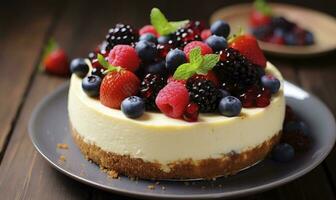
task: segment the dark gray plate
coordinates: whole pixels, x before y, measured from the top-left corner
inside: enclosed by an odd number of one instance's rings
[[[307,152],[296,156],[295,160],[286,164],[277,163],[267,159],[252,167],[233,176],[225,178],[220,178],[214,181],[194,181],[190,182],[176,181],[160,181],[160,184],[153,190],[148,189],[148,185],[156,183],[152,181],[144,180],[135,181],[123,176],[119,179],[111,179],[94,164],[87,161],[83,156],[75,145],[69,132],[67,108],[67,102],[68,84],[62,86],[42,101],[35,110],[31,118],[29,125],[29,133],[33,143],[38,151],[53,167],[67,175],[89,185],[106,190],[127,195],[145,198],[167,198],[176,199],[187,198],[191,199],[210,198],[241,196],[266,190],[275,187],[293,180],[307,173],[317,166],[328,154],[334,145],[336,129],[335,126],[335,120],[328,108],[318,99],[292,84],[286,82],[285,87],[287,103],[292,107],[309,126],[311,132],[313,143],[312,148]],[[56,147],[58,143],[65,143],[69,145],[69,149],[65,150],[57,149]],[[66,157],[66,162],[60,162],[59,159],[62,154]],[[164,185],[165,191],[160,187]]]

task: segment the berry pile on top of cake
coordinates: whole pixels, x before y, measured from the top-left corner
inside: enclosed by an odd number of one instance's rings
[[[76,58],[71,63],[71,71],[82,78],[82,88],[88,96],[99,99],[102,104],[113,109],[120,109],[128,118],[137,118],[142,116],[145,111],[161,112],[170,117],[192,122],[197,121],[199,113],[214,113],[228,117],[238,116],[243,108],[267,107],[273,94],[277,93],[280,87],[280,81],[274,76],[265,72],[267,62],[256,40],[253,36],[241,33],[235,34],[230,34],[230,26],[224,20],[219,20],[213,23],[208,30],[203,22],[186,20],[180,21],[168,21],[159,9],[153,8],[150,15],[151,25],[146,25],[138,30],[129,25],[119,23],[110,29],[105,39],[96,51],[90,53],[88,59]]]

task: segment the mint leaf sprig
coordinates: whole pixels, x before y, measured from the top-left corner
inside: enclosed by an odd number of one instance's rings
[[[175,78],[173,79],[181,80],[185,80],[191,77],[195,74],[197,74],[204,75],[208,73],[208,71],[212,69],[216,64],[219,61],[220,57],[218,54],[208,54],[204,56],[201,55],[201,48],[199,47],[195,47],[190,51],[189,58],[190,63],[185,63],[179,66],[176,70],[173,76]]]
[[[113,71],[116,71],[118,72],[123,69],[119,66],[114,66],[109,63],[105,60],[104,56],[100,55],[102,54],[97,54],[97,58],[99,63],[106,69],[103,73],[105,74],[109,73]]]
[[[255,9],[263,14],[267,16],[271,16],[272,14],[272,8],[267,4],[266,0],[255,0],[254,5]]]
[[[188,22],[189,24],[189,20],[177,21],[173,21],[169,22],[168,20],[161,11],[157,8],[153,8],[151,11],[150,16],[151,23],[159,34],[162,35],[167,35],[186,25]]]

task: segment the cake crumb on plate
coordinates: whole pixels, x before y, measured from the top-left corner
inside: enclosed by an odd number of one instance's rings
[[[62,149],[68,149],[69,148],[68,144],[64,143],[58,143],[57,146],[57,148]]]

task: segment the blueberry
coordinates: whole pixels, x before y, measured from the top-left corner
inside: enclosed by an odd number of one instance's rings
[[[280,28],[276,28],[273,33],[275,35],[273,36],[280,37],[284,37],[285,33],[285,31],[284,30]]]
[[[263,39],[268,35],[270,34],[272,30],[271,29],[269,26],[260,26],[260,27],[252,29],[251,32],[253,35],[259,39]]]
[[[138,117],[142,116],[145,111],[145,103],[142,98],[135,96],[130,96],[122,101],[121,105],[121,109],[122,111],[127,117],[132,118],[138,118]]]
[[[82,87],[84,91],[87,95],[91,97],[95,97],[99,96],[100,85],[101,85],[102,80],[99,76],[93,75],[92,75],[85,77],[82,81]]]
[[[140,41],[144,40],[145,41],[151,42],[156,44],[158,42],[156,37],[152,34],[151,33],[148,33],[141,35],[139,39]]]
[[[89,67],[84,58],[76,58],[71,61],[70,68],[71,72],[76,74],[78,77],[83,78],[86,76],[89,70]]]
[[[273,94],[277,93],[280,87],[280,85],[281,85],[279,80],[275,77],[271,75],[265,75],[261,77],[261,79],[262,85],[270,90],[272,94]]]
[[[305,35],[305,43],[306,45],[310,45],[314,44],[314,36],[312,32],[307,31]]]
[[[230,96],[230,94],[227,90],[221,89],[219,89],[221,97],[222,98],[229,96]]]
[[[156,62],[148,65],[147,68],[147,72],[153,74],[164,74],[166,69],[165,61],[163,59],[162,61]]]
[[[225,38],[227,38],[230,32],[230,27],[228,23],[222,20],[218,20],[212,24],[210,28],[211,32],[216,35],[221,36]]]
[[[174,49],[169,51],[166,57],[166,66],[169,72],[173,73],[176,69],[176,68],[182,64],[187,62],[187,59],[185,53],[181,50],[177,49]]]
[[[146,61],[151,61],[155,59],[158,53],[158,51],[155,44],[151,42],[145,41],[139,41],[136,45],[136,47],[135,48],[137,53],[141,59],[141,60]]]
[[[219,104],[219,112],[223,115],[228,117],[232,117],[236,116],[240,114],[242,108],[242,104],[241,104],[240,100],[235,97],[231,96],[227,96],[227,97],[222,98]]]
[[[220,36],[214,35],[213,35],[209,37],[206,41],[207,44],[211,47],[214,52],[219,52],[217,51],[224,50],[227,46],[227,42],[225,38]]]
[[[298,43],[297,38],[294,33],[286,33],[284,36],[284,40],[285,44],[290,45],[297,45]]]
[[[280,143],[275,146],[272,151],[272,156],[273,160],[280,162],[287,162],[291,161],[294,157],[295,156],[295,152],[294,147],[287,143]]]
[[[167,44],[169,42],[170,38],[169,36],[160,36],[158,39],[158,43],[161,44]]]
[[[287,122],[284,126],[283,131],[284,133],[297,132],[301,132],[306,136],[308,136],[309,132],[309,129],[305,123],[301,121],[289,121],[291,122]]]

